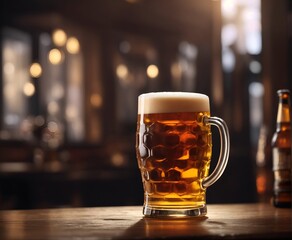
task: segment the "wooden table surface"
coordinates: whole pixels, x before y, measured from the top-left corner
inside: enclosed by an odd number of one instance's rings
[[[141,206],[106,207],[84,208],[43,209],[39,210],[10,210],[0,211],[0,240],[12,239],[14,240],[21,239],[33,240],[36,239],[70,239],[77,240],[84,239],[88,240],[111,239],[291,239],[292,235],[292,209],[278,209],[268,204],[209,204],[207,216],[198,218],[172,219],[163,219],[143,218]]]

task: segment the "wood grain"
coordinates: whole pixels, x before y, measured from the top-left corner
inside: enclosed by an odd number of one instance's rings
[[[15,211],[17,210],[4,211],[0,211],[0,240],[25,239],[29,240],[38,239],[108,239],[290,239],[292,236],[292,214],[291,209],[278,209],[268,204],[210,204],[208,207],[208,213],[206,217],[194,218],[159,219],[145,218],[142,215],[142,206],[109,207],[57,209],[27,210]]]

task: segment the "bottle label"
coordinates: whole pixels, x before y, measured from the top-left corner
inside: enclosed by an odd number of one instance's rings
[[[291,150],[290,148],[281,150],[282,149],[276,148],[274,148],[273,151],[273,169],[274,171],[277,170],[291,169]]]

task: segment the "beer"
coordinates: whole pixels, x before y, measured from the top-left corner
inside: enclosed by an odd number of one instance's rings
[[[288,89],[283,89],[277,91],[279,98],[278,110],[277,117],[277,127],[272,139],[273,157],[274,184],[274,189],[273,203],[275,207],[291,207],[292,200],[291,197],[291,167],[292,163],[291,156],[291,137],[290,104],[290,93]]]
[[[182,209],[199,209],[197,215],[204,215],[206,210],[206,188],[202,185],[203,181],[209,174],[210,162],[212,150],[212,144],[211,125],[205,123],[204,119],[210,117],[209,103],[209,99],[206,95],[191,93],[167,93],[166,92],[145,94],[139,97],[136,139],[136,148],[138,164],[141,174],[144,190],[144,215],[155,215],[166,210],[163,214],[167,215],[170,212],[176,212]]]
[[[208,175],[212,147],[211,138],[210,125],[204,126],[201,119],[204,114],[209,116],[209,112],[185,112],[183,113],[175,113],[145,114],[143,117],[143,123],[139,125],[138,134],[138,146],[139,166],[142,171],[142,176],[145,190],[148,197],[148,201],[153,207],[162,206],[169,208],[204,206],[205,202],[205,190],[201,186],[201,180]],[[141,121],[140,114],[137,121]]]

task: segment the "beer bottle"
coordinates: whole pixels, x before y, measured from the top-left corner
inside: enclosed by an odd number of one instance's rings
[[[273,134],[272,141],[273,170],[274,174],[273,199],[273,205],[276,207],[280,207],[285,208],[291,207],[292,200],[291,197],[291,158],[291,137],[290,106],[290,91],[286,89],[282,89],[277,91],[279,98],[278,106],[277,119],[276,132]]]

